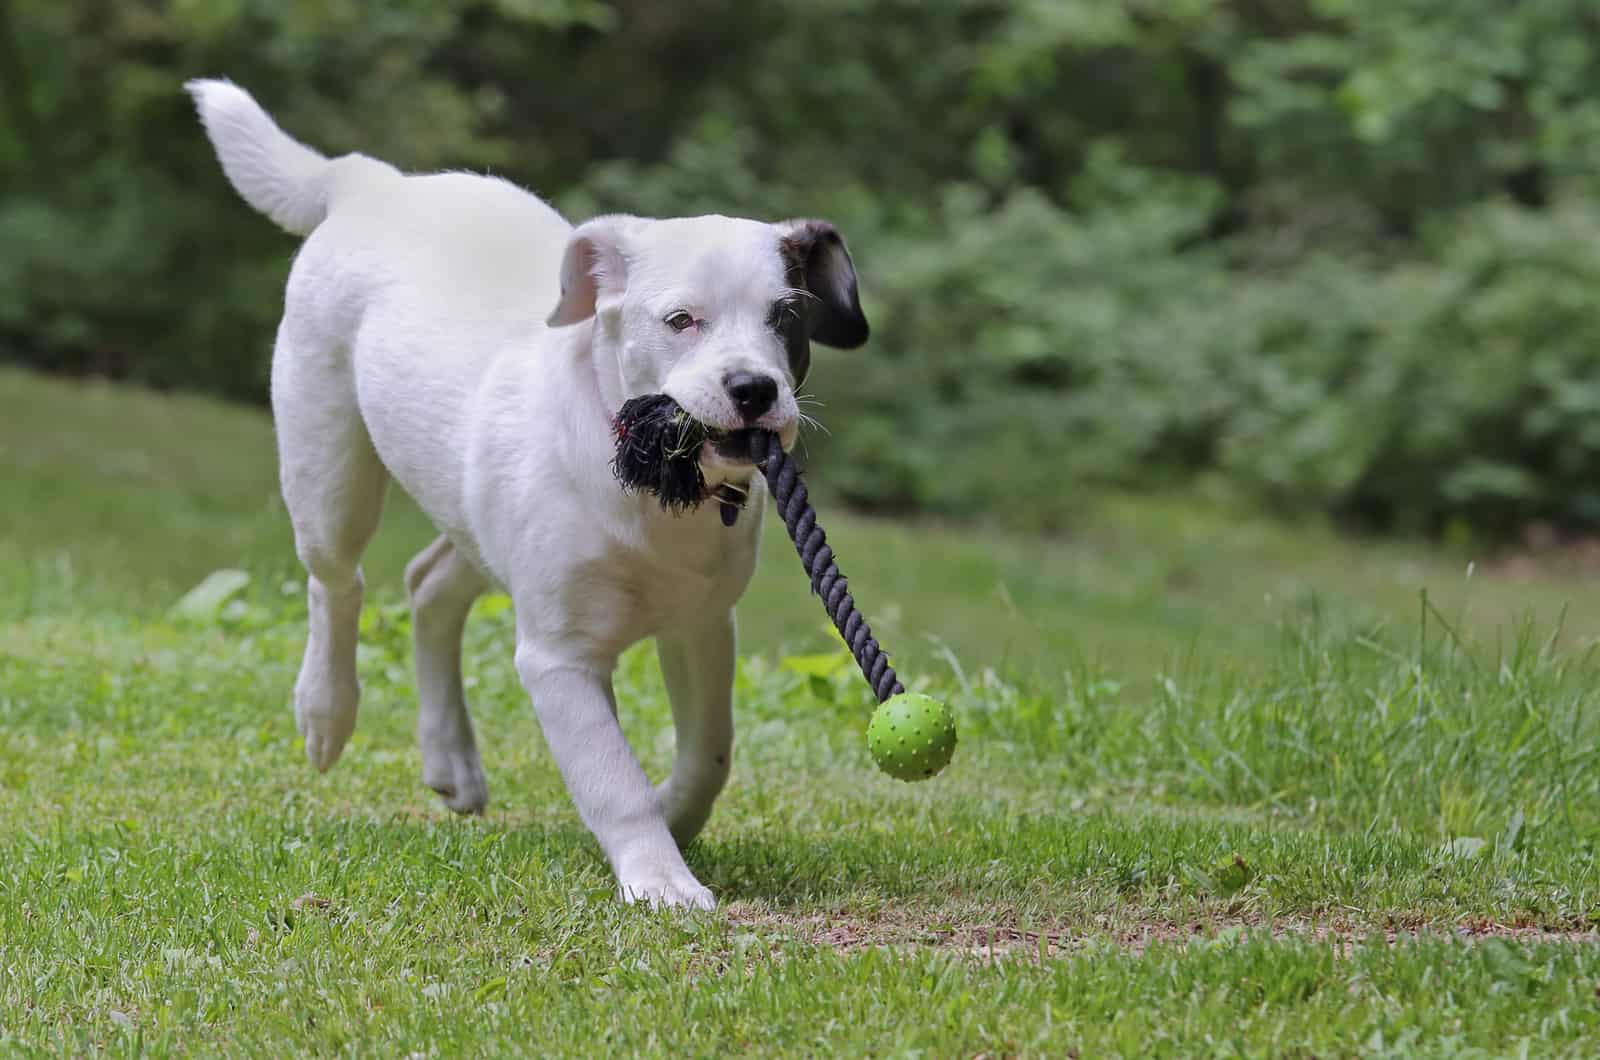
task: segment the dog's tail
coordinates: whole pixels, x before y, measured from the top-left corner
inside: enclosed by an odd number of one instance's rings
[[[245,201],[289,232],[306,236],[327,216],[330,178],[330,159],[285,134],[246,91],[227,80],[190,80],[184,85],[195,101],[203,125],[230,182]]]

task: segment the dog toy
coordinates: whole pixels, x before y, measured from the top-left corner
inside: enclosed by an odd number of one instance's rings
[[[868,746],[876,762],[883,771],[900,780],[911,781],[926,779],[942,771],[953,756],[957,740],[954,716],[946,705],[932,697],[915,693],[901,693],[884,702],[875,710],[867,730]]]
[[[777,510],[810,579],[812,589],[845,642],[879,704],[868,726],[868,747],[880,769],[901,780],[922,780],[937,774],[949,763],[956,745],[954,718],[946,706],[929,696],[907,693],[856,605],[820,525],[794,461],[772,432],[753,428],[723,433],[698,423],[671,398],[657,393],[626,401],[613,423],[617,449],[612,468],[624,489],[654,494],[664,509],[680,514],[716,497],[725,526],[736,523],[744,493],[728,483],[710,491],[698,463],[701,444],[710,443],[726,455],[748,457],[763,474]]]
[[[627,401],[613,423],[616,445],[613,467],[616,476],[625,489],[654,494],[665,509],[678,514],[698,506],[706,499],[707,487],[698,459],[700,445],[707,440],[707,431],[673,400],[665,395],[649,395]]]

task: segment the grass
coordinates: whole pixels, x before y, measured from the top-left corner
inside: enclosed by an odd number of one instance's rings
[[[1173,667],[1192,657],[1243,666],[1273,658],[1281,647],[1281,625],[1314,617],[1323,628],[1368,633],[1391,628],[1403,639],[1417,623],[1419,589],[1427,588],[1440,611],[1492,644],[1531,620],[1543,629],[1563,624],[1565,644],[1579,648],[1600,639],[1600,598],[1572,592],[1577,571],[1555,562],[1535,574],[1495,577],[1468,553],[1443,554],[1414,546],[1346,540],[1323,527],[1292,528],[1193,499],[1090,500],[1072,534],[1054,541],[849,517],[823,498],[820,514],[870,618],[899,658],[948,673],[948,654],[1017,676],[1053,680],[1074,664],[1104,664],[1129,672]],[[218,567],[244,567],[271,585],[300,577],[277,487],[271,424],[257,412],[195,398],[49,380],[0,368],[0,472],[5,475],[0,517],[0,564],[10,583],[0,598],[0,619],[53,614],[86,616],[158,614],[201,578]],[[759,575],[739,612],[744,646],[750,654],[826,647],[825,618],[803,589],[797,561],[776,520],[770,520]],[[383,528],[368,555],[368,580],[376,592],[396,593],[403,564],[434,535],[405,495],[393,492]]]
[[[1600,1028],[1600,882],[1596,620],[1568,569],[1526,570],[1401,544],[1353,543],[1316,528],[1285,528],[1191,501],[1101,500],[1068,538],[1049,542],[824,515],[843,561],[906,671],[955,706],[964,740],[952,768],[928,785],[900,785],[873,771],[864,753],[865,692],[825,636],[783,539],[774,534],[744,610],[735,780],[689,861],[724,904],[711,916],[656,915],[618,905],[596,847],[578,824],[513,674],[504,598],[484,600],[468,632],[469,678],[492,791],[488,817],[457,821],[419,786],[401,565],[428,530],[400,497],[368,567],[374,598],[363,619],[361,727],[337,770],[318,778],[303,761],[287,704],[304,618],[281,511],[273,497],[270,429],[256,411],[0,372],[0,682],[0,1052],[625,1054],[1144,1055],[1592,1055]],[[653,776],[671,762],[670,718],[648,645],[626,656],[618,681],[625,726]],[[249,570],[252,583],[217,615],[175,616],[170,604],[207,572],[228,565]]]

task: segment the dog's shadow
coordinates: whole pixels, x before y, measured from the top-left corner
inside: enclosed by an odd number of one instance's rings
[[[855,834],[838,836],[747,834],[700,840],[690,845],[684,854],[691,871],[723,901],[758,900],[777,908],[832,906],[868,895],[880,898],[905,898],[927,893],[931,879],[947,877],[950,865],[937,854],[891,837]]]
[[[927,894],[932,886],[948,887],[961,870],[936,848],[888,835],[850,833],[828,836],[806,833],[737,832],[700,838],[683,851],[689,868],[722,902],[757,901],[775,909],[830,907],[869,896],[880,899],[909,898]],[[313,843],[330,848],[384,849],[396,856],[470,864],[484,856],[482,847],[497,846],[493,861],[559,866],[587,890],[601,891],[615,884],[596,840],[578,823],[532,821],[499,822],[489,819],[411,816],[377,819],[354,817],[319,822],[308,831]]]

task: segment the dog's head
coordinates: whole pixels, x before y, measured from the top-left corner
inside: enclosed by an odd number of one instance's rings
[[[745,431],[756,427],[776,432],[786,448],[794,443],[800,418],[795,393],[809,371],[810,341],[850,349],[865,343],[869,328],[859,303],[853,262],[838,231],[825,221],[799,220],[774,224],[717,216],[659,220],[612,214],[589,221],[573,231],[561,268],[561,299],[548,321],[554,327],[594,319],[595,356],[615,359],[625,399],[665,392],[708,429],[711,439],[700,456],[709,479],[721,479],[749,463]]]

